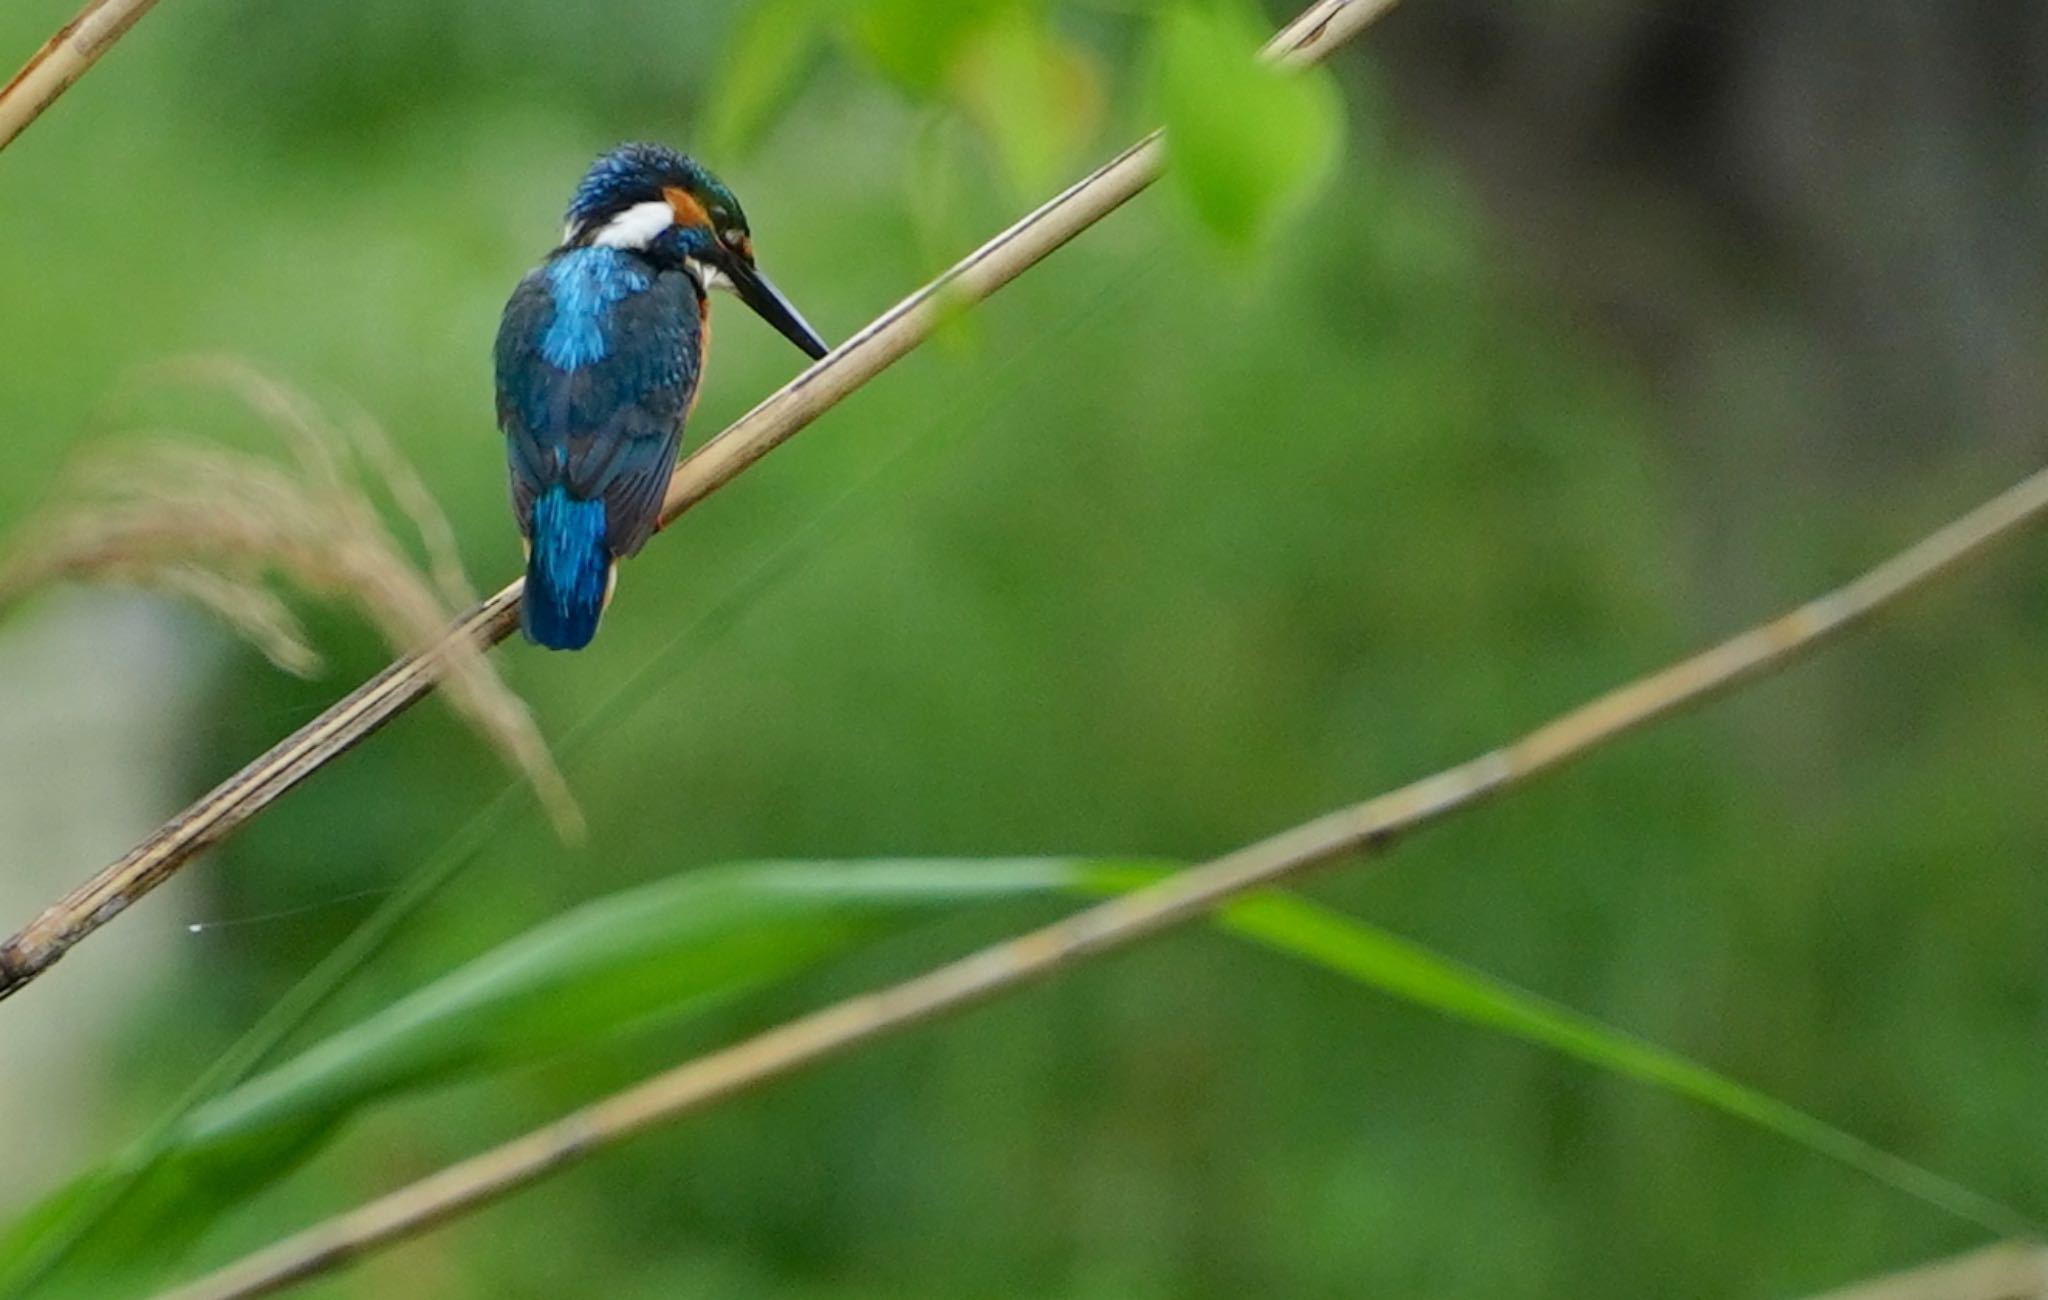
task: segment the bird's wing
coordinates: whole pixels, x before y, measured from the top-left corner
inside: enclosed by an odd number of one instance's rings
[[[536,270],[522,279],[504,309],[495,346],[496,401],[499,426],[506,437],[510,487],[515,516],[522,533],[530,536],[533,500],[552,479],[552,457],[543,450],[542,439],[548,428],[550,368],[539,356],[539,341],[554,316],[553,302],[542,271]]]
[[[606,360],[575,373],[587,385],[574,394],[572,427],[592,429],[592,436],[571,439],[567,468],[570,491],[580,497],[603,497],[607,507],[607,541],[614,555],[630,556],[639,550],[655,527],[660,503],[678,456],[682,429],[698,384],[702,358],[703,328],[701,300],[688,275],[675,270],[658,275],[648,290],[618,302],[613,321],[615,344]]]
[[[498,345],[499,415],[506,435],[514,505],[523,529],[530,527],[531,500],[552,483],[563,482],[575,498],[605,501],[608,547],[617,557],[635,554],[654,529],[662,495],[678,456],[682,425],[698,383],[703,328],[698,295],[683,272],[656,275],[648,288],[617,301],[604,322],[605,356],[572,369],[560,369],[543,356],[540,344],[555,313],[546,280],[528,276],[507,307]]]

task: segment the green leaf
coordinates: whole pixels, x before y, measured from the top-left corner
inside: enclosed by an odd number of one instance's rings
[[[961,49],[974,32],[996,14],[1014,4],[1017,0],[860,0],[849,25],[855,46],[877,70],[917,97],[935,97],[943,87]]]
[[[1252,17],[1239,8],[1186,4],[1162,14],[1152,59],[1154,104],[1166,126],[1172,181],[1205,227],[1228,244],[1245,248],[1271,233],[1281,218],[1304,205],[1331,170],[1341,147],[1344,118],[1341,98],[1327,73],[1317,69],[1283,72],[1255,59],[1262,33]]]
[[[626,1029],[698,1013],[718,1001],[800,973],[918,917],[980,901],[1052,894],[1071,886],[1074,867],[1057,861],[997,860],[969,862],[764,863],[706,869],[588,903],[516,938],[278,1067],[192,1110],[163,1138],[159,1159],[140,1151],[71,1185],[35,1208],[0,1243],[0,1282],[18,1286],[20,1269],[40,1263],[46,1245],[79,1228],[70,1211],[82,1206],[94,1222],[69,1253],[67,1272],[97,1294],[119,1279],[143,1279],[172,1262],[224,1213],[297,1167],[361,1110],[391,1098],[602,1041]],[[119,1203],[107,1212],[110,1190],[117,1188]]]
[[[2004,1236],[2038,1237],[2042,1227],[2017,1210],[1822,1121],[1781,1100],[1722,1076],[1687,1058],[1434,953],[1414,943],[1298,897],[1270,892],[1231,906],[1219,918],[1224,928],[1275,950],[1329,969],[1394,997],[1484,1029],[1512,1035],[1610,1073],[1665,1091],[1776,1135],[1956,1217]]]
[[[1293,894],[1266,890],[1224,907],[1216,918],[1220,927],[1265,947],[1344,976],[1394,998],[1486,1030],[1508,1034],[1599,1069],[1670,1093],[1771,1133],[1961,1219],[2005,1235],[2038,1236],[2041,1227],[2015,1209],[1854,1136],[1765,1093],[1736,1082],[1674,1052],[1438,954],[1404,938]],[[1081,866],[1085,881],[1097,893],[1122,894],[1161,878],[1162,870]]]
[[[751,146],[794,98],[801,78],[821,46],[831,16],[827,0],[763,0],[743,7],[719,66],[719,71],[707,101],[705,132],[708,153],[730,158]]]
[[[992,142],[1010,179],[1023,191],[1031,194],[1049,188],[1067,172],[1100,125],[1106,98],[1102,75],[1092,57],[1081,47],[1063,37],[1036,11],[1019,8],[1003,11],[969,35],[957,54],[950,76],[951,95],[965,116]]]
[[[588,1044],[656,1019],[676,1020],[730,996],[796,975],[918,917],[996,899],[1126,893],[1157,880],[1169,869],[1155,862],[1044,859],[745,864],[704,870],[593,902],[520,936],[275,1069],[195,1109],[172,1131],[156,1161],[115,1163],[36,1205],[0,1246],[0,1275],[9,1278],[52,1237],[88,1226],[60,1279],[59,1294],[106,1294],[116,1282],[140,1282],[167,1266],[221,1216],[294,1168],[359,1112],[389,1098]],[[2008,1207],[1684,1058],[1340,913],[1272,891],[1232,903],[1217,916],[1221,929],[1407,1002],[1492,1032],[1505,1033],[1751,1124],[1975,1224],[2003,1234],[2032,1235],[2035,1225]]]

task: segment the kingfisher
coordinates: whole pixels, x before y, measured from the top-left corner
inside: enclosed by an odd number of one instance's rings
[[[495,347],[497,414],[506,439],[512,504],[528,552],[521,625],[528,640],[555,650],[587,646],[613,589],[616,560],[636,554],[653,531],[700,382],[709,335],[707,293],[729,290],[810,357],[822,358],[829,346],[757,268],[748,223],[734,194],[695,160],[661,145],[634,142],[614,149],[592,163],[573,194],[560,245],[518,284],[504,310]]]

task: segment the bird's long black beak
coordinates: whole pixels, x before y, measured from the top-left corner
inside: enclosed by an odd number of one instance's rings
[[[726,270],[737,296],[759,315],[813,359],[823,358],[831,348],[782,293],[750,263],[734,257]]]

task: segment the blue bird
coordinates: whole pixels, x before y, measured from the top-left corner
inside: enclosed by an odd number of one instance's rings
[[[528,550],[521,625],[528,640],[553,649],[578,649],[590,642],[613,586],[615,561],[636,554],[653,531],[700,381],[708,338],[707,292],[727,288],[807,354],[822,358],[829,347],[755,267],[749,227],[733,193],[693,159],[656,144],[626,144],[592,164],[571,199],[562,244],[518,284],[504,310],[495,348],[498,421],[506,438],[513,508]]]

